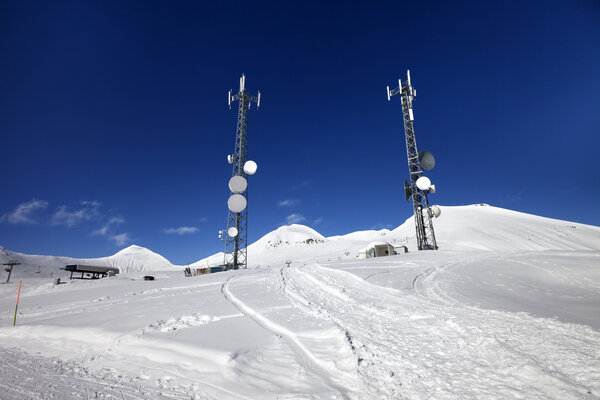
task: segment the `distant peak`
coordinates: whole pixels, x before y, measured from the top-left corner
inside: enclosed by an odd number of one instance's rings
[[[136,245],[131,245],[115,253],[118,254],[137,253],[144,252],[153,253],[152,251],[144,247],[143,247]]]

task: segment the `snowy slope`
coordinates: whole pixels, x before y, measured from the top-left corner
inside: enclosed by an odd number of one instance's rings
[[[436,236],[444,248],[459,249],[466,248],[492,250],[554,250],[558,249],[573,250],[600,250],[600,228],[593,226],[537,216],[486,205],[470,205],[472,206],[441,207],[442,213],[440,217],[434,221]],[[396,234],[404,233],[410,230],[406,223],[392,232]]]
[[[264,236],[251,245],[249,246],[249,250],[255,251],[258,249],[263,250],[267,250],[279,247],[280,246],[294,246],[315,243],[321,243],[325,241],[325,237],[320,234],[316,231],[306,226],[298,224],[293,224],[291,225],[283,226]]]
[[[156,271],[173,269],[175,267],[169,261],[160,255],[148,249],[138,246],[132,245],[109,257],[93,258],[85,258],[81,259],[77,258],[37,255],[29,255],[13,252],[7,249],[0,252],[0,263],[4,263],[10,260],[16,260],[22,264],[14,267],[11,279],[19,279],[27,277],[67,277],[69,273],[59,270],[69,264],[80,264],[100,266],[107,266],[119,268],[121,273]]]
[[[134,245],[132,245],[105,259],[109,265],[114,267],[118,267],[122,273],[156,271],[172,269],[173,265],[164,257],[146,248]]]
[[[600,399],[600,256],[600,228],[523,214],[488,206],[442,207],[442,216],[434,222],[440,249],[358,261],[356,251],[370,242],[384,240],[415,247],[412,219],[392,231],[368,231],[326,239],[308,227],[297,225],[277,229],[249,247],[250,268],[189,278],[145,249],[131,248],[112,256],[125,266],[163,269],[152,282],[145,282],[136,272],[96,281],[71,281],[59,286],[37,273],[24,277],[17,326],[11,327],[17,284],[0,285],[0,396],[3,400],[53,397],[71,399],[444,399]],[[222,262],[221,253],[195,264]],[[49,257],[48,262],[62,263],[67,259]]]

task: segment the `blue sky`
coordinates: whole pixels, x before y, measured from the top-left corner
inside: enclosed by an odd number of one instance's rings
[[[445,205],[485,203],[544,216],[599,225],[600,168],[596,157],[600,143],[600,8],[598,1],[332,2],[180,2],[80,1],[33,2],[20,0],[0,2],[0,125],[2,153],[0,211],[0,245],[18,252],[86,257],[107,256],[132,243],[147,247],[182,265],[224,249],[216,234],[226,226],[229,168],[225,158],[234,148],[236,109],[227,109],[226,94],[245,72],[247,90],[262,93],[261,110],[249,110],[249,156],[259,164],[258,173],[249,179],[249,242],[288,222],[306,223],[326,236],[373,228],[396,227],[412,214],[401,187],[408,174],[399,98],[387,103],[385,88],[410,71],[418,96],[414,103],[415,129],[420,150],[427,149],[436,155],[437,167],[428,174],[438,190],[430,202]]]

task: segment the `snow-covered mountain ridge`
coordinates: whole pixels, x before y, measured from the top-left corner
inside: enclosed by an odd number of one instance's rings
[[[441,206],[442,215],[433,222],[439,248],[462,251],[491,250],[501,251],[524,250],[600,250],[600,227],[542,217],[481,204],[465,206]],[[267,260],[281,262],[313,255],[315,260],[325,260],[335,258],[355,259],[359,249],[374,241],[386,241],[395,245],[406,245],[410,251],[415,250],[415,230],[412,216],[392,231],[386,229],[361,231],[327,238],[308,226],[296,224],[280,227],[262,237],[248,247],[249,267],[264,266]],[[0,253],[0,260],[3,264],[9,259],[15,259],[23,264],[13,271],[29,271],[29,275],[40,273],[45,276],[68,264],[88,264],[117,267],[124,273],[170,270],[176,267],[161,255],[143,247],[132,245],[108,257],[85,259],[52,256],[30,255],[12,252],[6,249]],[[219,253],[193,263],[194,267],[212,266],[222,263],[222,254]]]
[[[98,258],[76,258],[60,256],[34,255],[30,255],[13,252],[7,249],[3,249],[0,253],[0,263],[4,264],[8,260],[16,260],[22,264],[13,269],[13,274],[17,278],[23,274],[23,276],[37,276],[42,277],[55,276],[59,276],[59,269],[71,264],[79,264],[101,266],[116,267],[120,269],[121,273],[155,271],[173,269],[174,265],[160,255],[146,248],[134,245],[132,245],[111,256]]]

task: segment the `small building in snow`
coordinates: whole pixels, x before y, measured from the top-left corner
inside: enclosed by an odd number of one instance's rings
[[[408,253],[408,249],[407,246],[398,246],[394,247],[395,254],[401,254]]]
[[[358,258],[362,259],[395,255],[397,254],[394,247],[390,244],[385,242],[373,242],[369,244],[364,248],[359,251]]]

